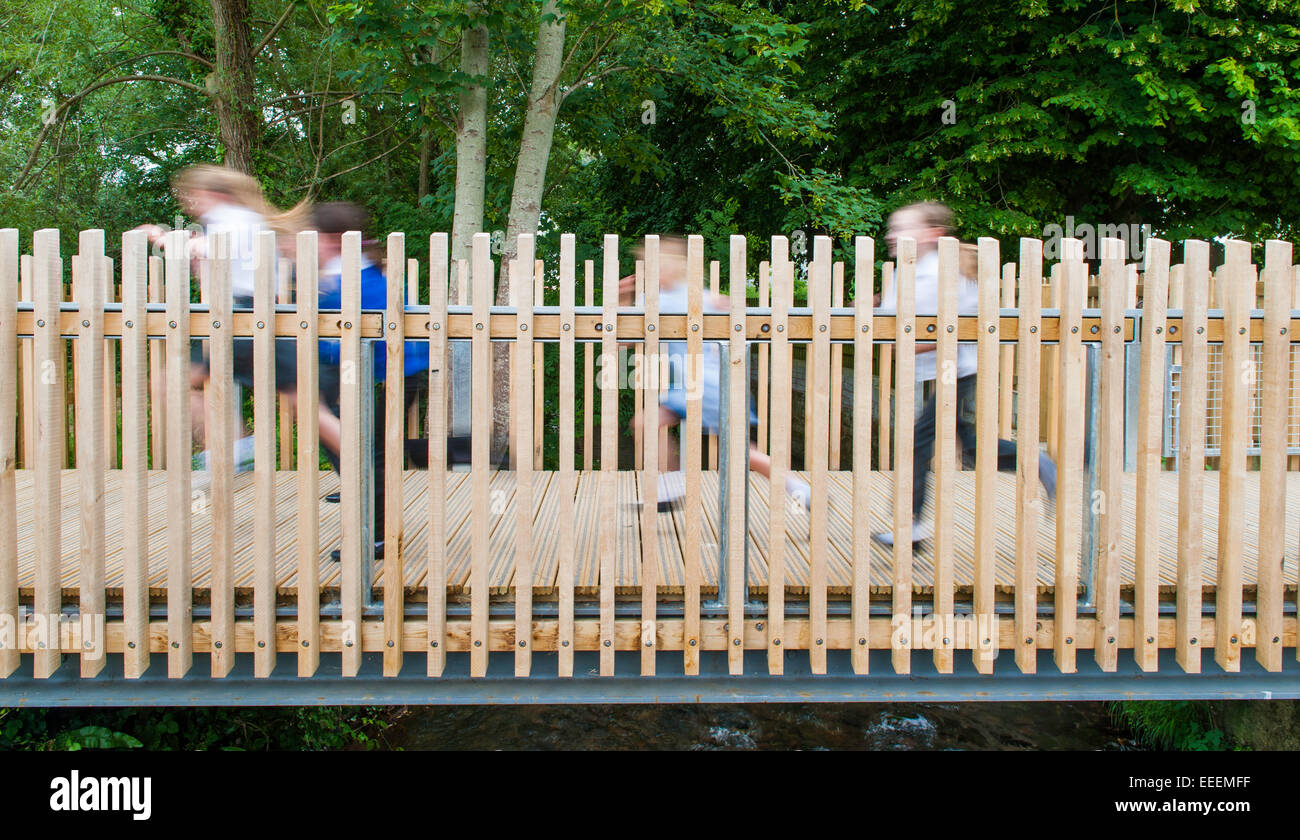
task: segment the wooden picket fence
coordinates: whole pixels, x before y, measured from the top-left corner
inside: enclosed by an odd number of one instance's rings
[[[600,269],[587,262],[584,306],[578,306],[574,236],[560,237],[557,306],[543,304],[545,268],[526,234],[510,267],[515,306],[491,306],[495,273],[487,234],[476,235],[468,264],[452,265],[446,233],[429,239],[426,305],[402,233],[387,237],[387,311],[360,309],[360,234],[344,235],[342,312],[319,312],[315,233],[299,234],[291,273],[270,233],[259,234],[253,311],[231,311],[230,263],[220,237],[204,269],[206,303],[193,303],[184,232],[170,233],[165,258],[150,257],[143,233],[125,233],[119,267],[105,256],[103,231],[82,232],[66,289],[57,230],[36,231],[31,255],[20,256],[18,231],[0,229],[0,677],[14,674],[28,655],[37,679],[55,674],[65,655],[79,655],[82,677],[95,677],[113,655],[133,679],[164,653],[170,677],[183,678],[204,653],[216,678],[229,675],[243,653],[263,678],[291,653],[303,678],[336,653],[346,677],[359,673],[364,653],[382,653],[384,675],[395,675],[421,654],[429,677],[442,676],[450,653],[468,655],[470,674],[486,676],[490,654],[512,653],[516,677],[532,674],[534,651],[554,653],[559,676],[573,677],[575,652],[597,653],[601,675],[615,674],[616,652],[640,651],[640,674],[652,676],[667,655],[697,675],[703,652],[725,652],[731,674],[743,673],[746,651],[764,652],[770,674],[805,654],[815,674],[845,652],[853,673],[867,674],[873,651],[887,651],[894,672],[909,673],[914,653],[928,651],[941,674],[967,653],[982,674],[1006,651],[1021,672],[1035,672],[1043,650],[1068,674],[1083,649],[1109,672],[1127,650],[1145,671],[1168,649],[1184,671],[1199,672],[1206,647],[1223,670],[1237,670],[1245,647],[1271,672],[1295,643],[1296,527],[1287,452],[1293,415],[1296,269],[1290,243],[1268,241],[1258,278],[1249,242],[1231,241],[1214,276],[1207,242],[1185,241],[1181,265],[1170,266],[1171,244],[1151,239],[1140,276],[1117,240],[1104,240],[1094,291],[1079,240],[1066,239],[1045,283],[1042,241],[1022,238],[1017,261],[1002,263],[997,239],[979,240],[979,313],[957,313],[957,240],[939,242],[940,312],[914,312],[916,243],[903,238],[881,281],[898,289],[898,314],[874,312],[876,243],[857,237],[847,266],[832,260],[832,240],[816,237],[802,306],[793,297],[796,267],[781,236],[758,267],[759,306],[734,293],[727,313],[705,310],[705,273],[717,291],[722,267],[706,265],[703,239],[688,237],[688,313],[659,313],[659,240],[648,236],[644,263],[634,266],[641,306],[619,308],[619,239],[606,235]],[[620,469],[618,344],[631,342],[662,373],[661,341],[684,341],[695,359],[706,341],[721,343],[727,415],[746,417],[752,364],[758,369],[758,446],[772,461],[768,479],[747,472],[748,426],[736,421],[706,439],[698,400],[690,399],[681,434],[685,503],[655,514],[666,434],[637,434],[631,469]],[[959,341],[977,347],[975,470],[959,462],[956,377],[937,381],[932,543],[911,543],[916,345],[935,343],[940,372],[955,369]],[[373,526],[387,548],[382,560],[367,561],[364,341],[386,339],[385,518]],[[320,504],[335,478],[319,471],[317,340],[341,341],[341,506]],[[471,346],[472,466],[465,474],[447,461],[449,353],[453,341]],[[253,339],[255,470],[236,475],[232,452],[240,417],[231,367],[235,338]],[[206,490],[193,493],[189,351],[194,338],[209,343]],[[490,451],[493,345],[510,347],[512,469],[499,471]],[[545,471],[544,347],[558,351],[558,467]],[[404,341],[429,342],[426,398],[409,414],[403,397]],[[1138,353],[1136,471],[1124,472],[1125,349]],[[275,393],[273,353],[277,337],[297,339],[297,415]],[[1163,458],[1168,347],[1179,364],[1178,459]],[[795,354],[804,361],[803,465],[791,463]],[[725,274],[732,290],[744,289],[752,268],[744,237],[731,237]],[[404,470],[404,442],[416,431],[430,440],[427,471]],[[1055,503],[1039,493],[1040,441],[1059,468]],[[657,417],[662,377],[634,382],[637,409]],[[1014,482],[998,476],[998,436],[1019,441]],[[812,488],[810,509],[789,502],[785,477],[796,469]],[[1087,424],[1087,346],[1097,347],[1095,424]],[[1217,469],[1206,471],[1206,429],[1218,437]],[[579,422],[575,377],[581,345],[585,393]],[[1206,426],[1210,385],[1218,391],[1217,426]],[[1258,418],[1257,462],[1248,459],[1252,411]],[[873,544],[872,531],[893,531],[892,549]],[[841,427],[851,430],[850,458],[841,457]],[[850,362],[852,404],[842,405]],[[1211,384],[1211,350],[1222,372]]]

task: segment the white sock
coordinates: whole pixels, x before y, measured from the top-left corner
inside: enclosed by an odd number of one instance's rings
[[[786,491],[789,496],[798,500],[805,508],[810,509],[811,503],[811,490],[809,484],[801,479],[794,475],[787,474],[785,482]]]

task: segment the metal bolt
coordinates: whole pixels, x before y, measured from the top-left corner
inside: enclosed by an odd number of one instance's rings
[[[349,321],[343,323],[344,330],[345,329],[351,329],[353,324]]]
[[[1246,328],[1242,327],[1238,330],[1239,334],[1244,335],[1246,332]]]
[[[699,329],[699,324],[692,324],[690,329],[694,332],[697,332]],[[598,324],[598,328],[599,330],[599,326]]]
[[[935,330],[935,326],[937,325],[932,324],[928,324],[926,330],[929,333],[933,333]]]
[[[942,640],[942,644],[946,646],[950,644],[950,641],[948,637],[944,637]]]
[[[912,331],[912,326],[907,324],[904,328],[904,332],[907,333],[911,333]]]
[[[991,644],[991,640],[988,638],[984,638],[982,642],[983,645],[987,646]]]
[[[738,323],[734,325],[734,331],[739,332],[743,329],[743,325]],[[825,327],[823,326],[822,328],[824,332]]]
[[[385,645],[389,648],[394,648],[395,644],[393,640],[388,640]]]
[[[481,647],[482,645],[482,640],[475,640],[474,642],[474,646],[477,647]]]
[[[1099,331],[1099,326],[1095,324],[1091,326],[1090,331],[1093,334],[1097,334]]]
[[[563,647],[568,647],[570,644],[569,640],[565,640],[561,642]]]
[[[127,320],[124,325],[128,328],[133,328],[133,321],[129,320]]]
[[[606,324],[605,326],[605,330],[608,331],[614,331],[614,327],[613,324]]]
[[[438,648],[439,646],[439,642],[435,640],[430,642],[430,646],[433,648]]]
[[[1149,644],[1154,644],[1155,640],[1153,636],[1148,636],[1146,639],[1146,643]]]
[[[780,639],[774,639],[773,641],[773,645],[775,646],[779,646],[782,644],[781,643]],[[694,642],[692,642],[693,646]]]
[[[387,329],[391,331],[396,329],[397,326],[395,322],[389,322]]]
[[[350,648],[354,646],[354,642],[352,640],[348,640],[344,643],[346,647]]]
[[[1197,637],[1192,637],[1190,640],[1190,644],[1195,645],[1196,645],[1198,641]]]
[[[733,644],[734,646],[738,646],[741,644],[741,640],[737,638],[733,640]]]
[[[816,640],[816,644],[820,646],[821,645],[823,644],[823,639],[819,638]]]
[[[484,326],[483,323],[479,322],[480,323],[476,323],[476,330],[482,330]]]
[[[900,644],[904,646],[908,645],[909,641],[907,637],[902,637],[900,640]]]
[[[304,320],[300,322],[300,329],[308,329],[308,322]],[[175,327],[175,322],[173,322],[171,326]]]
[[[603,640],[603,644],[605,647],[609,647],[612,645],[612,641],[608,639]]]
[[[45,646],[45,642],[41,641],[42,642],[38,642],[38,648],[41,649],[45,649],[46,645]],[[175,646],[175,643],[173,643],[173,646]]]
[[[265,648],[266,644],[264,641],[260,641],[256,643],[259,648]]]
[[[220,321],[215,319],[212,323],[213,328],[216,329],[220,329],[221,325]]]
[[[1113,637],[1108,637],[1107,642],[1109,644],[1115,644],[1116,639],[1112,636]]]
[[[1198,335],[1203,334],[1204,332],[1204,327],[1198,327],[1196,331]]]
[[[265,328],[265,322],[260,320],[256,322],[256,327],[260,330]]]
[[[1042,623],[1040,622],[1036,622],[1036,628],[1034,629],[1041,631],[1042,629]]]
[[[179,648],[179,644],[177,641],[173,641],[172,643],[171,641],[171,647],[175,649],[175,648]],[[42,647],[44,646],[42,642]]]
[[[689,646],[693,646],[692,647],[696,646],[698,640],[694,639],[690,639],[692,640],[689,640]]]
[[[37,324],[38,327],[44,327],[46,322],[42,319],[38,319]],[[172,322],[172,327],[175,328],[175,322]]]
[[[1118,335],[1121,331],[1121,327],[1119,326],[1114,326],[1113,329],[1113,333]]]
[[[301,646],[305,648],[310,646],[309,645],[309,641],[305,640],[301,641]]]
[[[756,631],[762,631],[764,626],[762,622],[757,622],[755,626]]]
[[[995,333],[996,329],[996,325],[990,325],[988,328],[988,332],[991,334]]]
[[[440,326],[441,326],[440,322],[434,322],[432,325],[432,329],[436,331],[440,330]]]
[[[784,332],[784,325],[779,325],[775,328],[777,332]]]
[[[767,334],[770,330],[770,324],[765,323],[760,326],[760,331]]]
[[[1278,636],[1274,636],[1273,638],[1272,636],[1272,643],[1276,644],[1280,642],[1280,638]]]
[[[1037,326],[1031,326],[1029,330],[1031,334],[1036,334],[1038,330]]]
[[[950,334],[954,332],[955,328],[954,325],[949,324],[948,326],[947,324],[946,331]]]
[[[867,643],[867,639],[865,638],[860,638],[858,642],[859,646],[865,646]]]
[[[646,328],[648,332],[654,332],[655,330],[655,324],[648,324]],[[566,324],[565,328],[567,331],[567,326]]]
[[[1071,329],[1071,333],[1076,335],[1079,331],[1079,327],[1077,326],[1072,326]]]
[[[219,650],[222,649],[223,645],[222,642],[219,641],[215,642],[214,647]]]
[[[1284,327],[1283,327],[1281,328],[1280,329],[1280,334],[1285,335],[1288,333],[1288,328]]]
[[[1065,642],[1068,645],[1072,645],[1073,639],[1072,641],[1072,637],[1066,637]]]
[[[520,330],[524,332],[526,332],[528,328],[528,324],[520,324]]]
[[[81,323],[83,327],[87,328],[90,326],[90,322],[87,320],[83,320]]]
[[[518,641],[518,646],[521,648],[525,648],[527,644],[527,642],[523,640]]]
[[[571,323],[564,323],[562,326],[563,331],[570,331],[571,327]],[[654,324],[649,327],[653,331]]]
[[[1160,327],[1156,327],[1154,332],[1158,335],[1162,333],[1164,328]]]
[[[868,333],[869,331],[869,326],[867,325],[863,325],[860,330],[864,333]]]
[[[169,326],[172,330],[178,328],[178,324],[175,320],[169,321]],[[43,321],[37,325],[40,326],[44,326]],[[306,325],[304,321],[304,328]]]
[[[1032,644],[1034,640],[1030,637],[1026,637],[1025,642],[1026,645]]]
[[[131,642],[128,642],[128,648],[133,649],[135,649],[136,645],[137,644],[133,641],[129,641]]]
[[[1238,637],[1234,635],[1230,637],[1230,644],[1234,645],[1238,643]]]

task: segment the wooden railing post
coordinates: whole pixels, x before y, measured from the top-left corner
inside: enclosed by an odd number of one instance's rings
[[[428,442],[428,469],[426,489],[429,516],[427,560],[427,676],[442,676],[446,660],[447,537],[446,518],[447,496],[447,368],[448,356],[447,352],[449,261],[447,233],[434,233],[429,238],[429,313],[430,327],[429,356],[430,360],[427,426]]]
[[[1203,241],[1189,240],[1184,243],[1184,280],[1181,335],[1182,359],[1180,378],[1178,449],[1179,492],[1176,659],[1186,673],[1199,673],[1201,664],[1203,533],[1203,494],[1206,428],[1206,392],[1208,348],[1205,330],[1210,277],[1208,244]]]
[[[893,578],[893,598],[892,611],[894,627],[905,629],[892,635],[891,655],[895,673],[910,673],[911,650],[918,642],[913,638],[911,613],[913,580],[912,505],[914,428],[915,418],[915,280],[916,242],[907,236],[897,240],[897,265],[895,278],[897,290],[896,327],[896,383],[894,399]]]
[[[0,229],[0,624],[13,629],[8,644],[0,644],[0,680],[17,671],[20,662],[18,633],[19,605],[17,539],[17,499],[16,482],[18,393],[19,389],[19,347],[17,335],[17,305],[19,286],[19,234],[15,228]],[[30,371],[24,369],[24,373],[30,379]]]
[[[560,523],[575,522],[575,500],[577,481],[575,471],[575,409],[574,405],[575,347],[575,238],[573,234],[562,234],[560,245],[560,320],[561,324],[559,398],[560,432],[559,436],[558,477],[560,495],[557,515]],[[558,674],[562,677],[573,677],[575,619],[574,588],[575,563],[574,552],[575,528],[561,527],[559,531],[559,555],[557,579],[558,599]],[[588,395],[591,388],[591,344],[586,342],[584,352],[587,371],[585,385]],[[591,441],[589,432],[584,440],[584,449],[589,467]],[[592,417],[589,395],[584,410],[585,418]]]
[[[277,336],[274,306],[276,256],[274,231],[258,232],[254,245],[256,255],[253,351],[254,355],[253,416],[254,446],[254,581],[254,675],[259,678],[268,678],[274,669],[276,660],[276,518],[275,514],[276,454],[276,372],[274,358]],[[285,451],[284,467],[288,467],[288,450]]]
[[[87,628],[106,615],[105,570],[104,564],[105,542],[104,492],[106,461],[106,427],[104,411],[104,303],[109,271],[104,251],[104,233],[101,229],[81,232],[78,256],[73,259],[74,296],[78,306],[79,321],[77,367],[74,376],[77,393],[76,408],[76,467],[79,483],[80,531],[80,578],[78,584],[81,627]],[[82,678],[94,677],[103,669],[106,659],[102,652],[82,649],[80,659]]]
[[[310,677],[314,675],[319,665],[321,642],[320,613],[319,450],[319,374],[318,309],[319,269],[316,231],[298,233],[296,245],[297,259],[296,281],[297,355],[297,453],[296,464],[297,524],[297,621],[298,677]]]
[[[1270,239],[1265,245],[1261,431],[1259,534],[1259,554],[1257,564],[1256,626],[1255,652],[1258,663],[1269,671],[1280,671],[1282,667],[1283,602],[1284,598],[1282,567],[1285,557],[1285,531],[1288,427],[1291,374],[1291,346],[1290,324],[1292,289],[1292,247],[1290,243]]]
[[[172,678],[183,678],[192,666],[192,509],[205,504],[205,497],[192,498],[192,444],[190,395],[190,265],[187,250],[189,232],[180,230],[167,233],[165,248],[165,271],[167,327],[167,416],[169,424],[167,431],[167,611],[168,675]]]
[[[390,233],[387,239],[387,277],[385,322],[384,326],[386,365],[384,388],[385,401],[384,450],[384,487],[379,489],[384,495],[384,521],[375,525],[382,529],[384,547],[383,580],[384,676],[397,676],[401,671],[403,656],[405,534],[404,475],[406,430],[405,401],[405,274],[406,262],[404,233]]]

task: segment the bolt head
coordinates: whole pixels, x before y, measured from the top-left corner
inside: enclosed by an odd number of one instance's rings
[[[474,646],[477,647],[481,647],[482,645],[482,640],[475,640],[474,642]]]
[[[608,648],[612,646],[612,641],[606,638],[603,642],[603,646]]]

